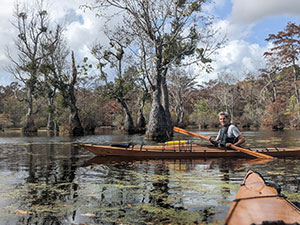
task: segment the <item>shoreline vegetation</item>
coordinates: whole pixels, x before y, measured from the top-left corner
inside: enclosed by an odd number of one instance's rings
[[[127,133],[122,131],[120,128],[112,126],[98,126],[100,127],[96,127],[95,130],[94,134],[99,134],[103,132],[105,130],[119,131],[124,133],[124,135],[127,135]],[[216,132],[220,129],[218,127],[216,128],[204,128],[202,129],[198,127],[200,126],[187,126],[185,129],[193,131],[197,131],[201,132],[201,131],[205,132],[212,131],[212,132]],[[264,128],[259,129],[255,128],[242,128],[239,130],[244,131],[291,131],[296,129],[294,129],[286,128],[277,130]],[[10,127],[8,128],[1,128],[0,131],[2,133],[23,133],[22,128],[23,127]],[[37,133],[35,134],[42,133],[52,133],[56,135],[57,136],[69,136],[66,134],[62,133],[62,134],[59,132],[56,133],[47,129],[47,127],[41,127],[35,132],[31,132],[31,134]],[[91,134],[86,134],[89,135]]]
[[[16,3],[13,24],[16,34],[14,44],[6,52],[10,61],[6,72],[13,74],[16,80],[7,86],[0,86],[0,129],[7,127],[22,127],[22,133],[35,133],[42,127],[61,135],[78,136],[93,134],[98,126],[110,125],[130,134],[145,134],[146,138],[155,141],[161,141],[171,139],[173,135],[172,125],[186,129],[191,125],[209,129],[218,127],[217,115],[221,110],[229,113],[233,122],[241,129],[267,129],[271,130],[300,129],[300,68],[297,61],[300,54],[299,25],[289,22],[284,29],[276,34],[269,34],[266,40],[274,47],[266,50],[261,57],[265,62],[265,66],[254,73],[223,70],[217,78],[201,84],[197,81],[204,71],[208,79],[213,69],[213,57],[226,43],[226,37],[220,37],[213,25],[213,16],[203,16],[202,7],[207,1],[141,1],[119,1],[119,3],[104,0],[81,6],[86,9],[94,9],[95,19],[112,20],[116,14],[107,18],[98,15],[105,15],[108,8],[124,11],[123,21],[112,28],[107,26],[103,34],[109,42],[108,46],[96,41],[89,48],[92,60],[86,57],[79,59],[77,54],[71,49],[67,42],[64,26],[51,18],[50,11],[45,5],[34,5],[30,7]]]

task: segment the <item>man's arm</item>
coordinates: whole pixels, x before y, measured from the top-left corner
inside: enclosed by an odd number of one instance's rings
[[[215,139],[211,136],[207,136],[208,138],[213,140],[218,141],[219,139],[217,136]]]
[[[209,140],[216,141],[220,140],[219,139],[220,134],[220,130],[219,130],[216,138],[215,139],[211,136],[208,136]]]
[[[245,139],[243,135],[240,135],[240,137],[239,135],[237,139],[239,140],[237,142],[233,144],[229,143],[226,143],[226,147],[230,147],[232,145],[239,146],[245,142]]]
[[[235,146],[239,146],[245,142],[245,139],[243,135],[241,135],[238,137],[238,141],[235,143],[234,144]]]
[[[220,130],[219,130],[216,138],[215,139],[211,136],[208,136],[209,140],[214,146],[218,146],[218,142],[220,134]]]

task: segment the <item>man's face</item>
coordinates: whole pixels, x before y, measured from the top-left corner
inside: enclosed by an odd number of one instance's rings
[[[219,118],[220,123],[223,127],[224,126],[228,124],[228,120],[224,115],[220,115]]]

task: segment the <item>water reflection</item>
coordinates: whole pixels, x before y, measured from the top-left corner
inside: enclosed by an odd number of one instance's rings
[[[23,150],[19,161],[11,161],[9,164],[10,170],[16,173],[6,176],[12,182],[8,182],[5,178],[5,171],[1,173],[4,185],[12,184],[4,190],[4,199],[1,195],[6,204],[2,209],[1,215],[8,218],[9,224],[60,224],[63,216],[54,216],[59,214],[59,205],[63,205],[62,203],[76,198],[77,184],[73,182],[75,177],[77,157],[78,149],[70,145],[63,147],[59,145],[49,144],[50,145],[29,144],[25,146],[13,146],[19,151],[18,147],[26,147],[26,152]],[[1,171],[8,170],[7,166],[1,167]],[[18,151],[13,152],[18,156]],[[18,174],[22,175],[21,179]]]
[[[104,135],[87,136],[74,139],[43,135],[39,135],[31,137],[0,137],[0,224],[125,224],[144,224],[148,223],[165,224],[191,224],[204,223],[223,224],[224,219],[247,170],[250,168],[261,173],[267,181],[271,181],[280,185],[284,194],[294,201],[300,201],[300,167],[298,159],[277,159],[273,161],[263,161],[256,159],[247,160],[241,159],[187,159],[165,160],[129,159],[114,157],[96,157],[73,143],[82,142],[107,143],[145,142],[142,136],[124,136],[118,133],[108,132]],[[253,143],[259,139],[266,134],[254,134]],[[296,137],[281,137],[281,140],[296,140]],[[248,139],[251,143],[251,134]]]

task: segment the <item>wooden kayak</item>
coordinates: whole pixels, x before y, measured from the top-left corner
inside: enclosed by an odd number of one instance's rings
[[[261,175],[251,170],[249,170],[246,175],[233,203],[229,211],[225,220],[225,225],[231,225],[270,224],[299,224],[300,220],[300,210],[292,203],[283,196],[273,187],[267,185]]]
[[[234,150],[225,148],[221,148],[215,147],[211,145],[187,144],[173,145],[131,145],[127,144],[113,145],[103,145],[83,144],[84,149],[88,150],[98,156],[115,156],[132,157],[167,158],[208,158],[229,157],[250,158],[253,156]],[[300,148],[289,149],[281,148],[267,148],[263,149],[251,149],[254,151],[259,152],[276,157],[295,157],[300,156]]]

